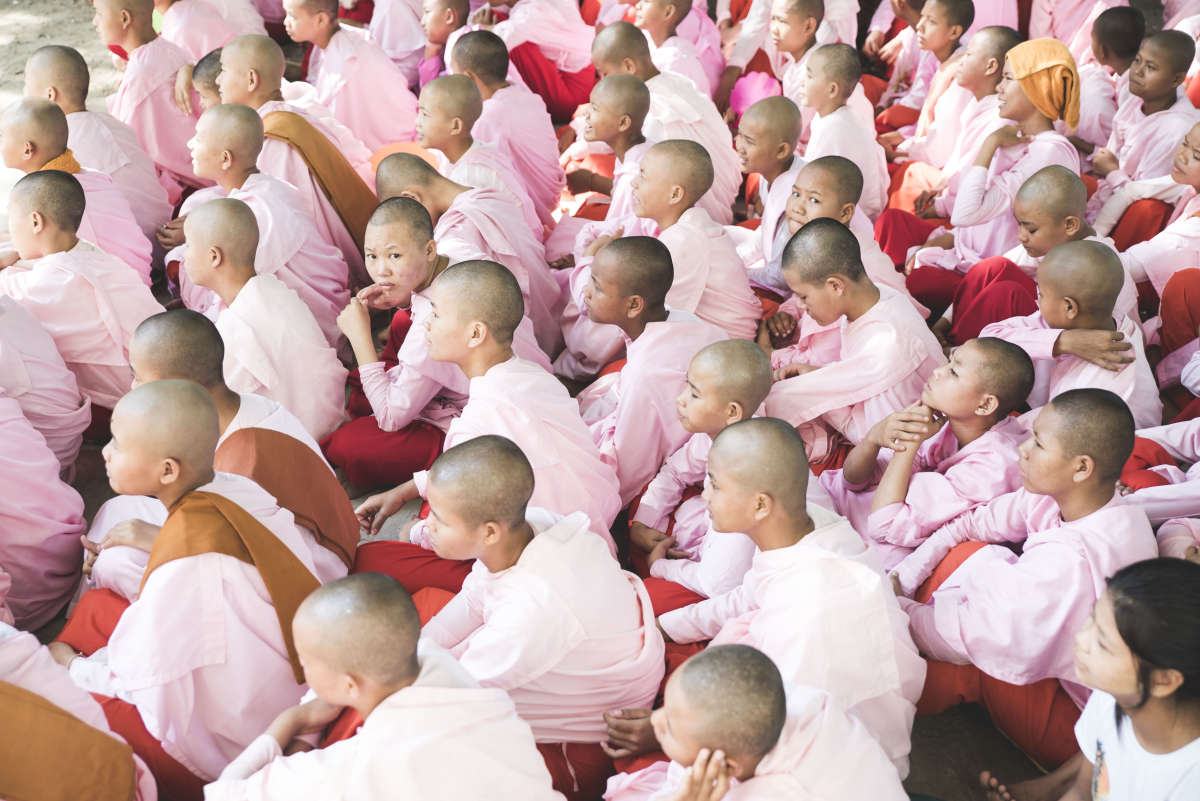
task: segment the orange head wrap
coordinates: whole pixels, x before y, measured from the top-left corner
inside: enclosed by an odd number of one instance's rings
[[[1063,119],[1073,131],[1079,124],[1080,82],[1074,59],[1065,45],[1056,39],[1040,38],[1021,43],[1007,52],[1007,62],[1015,78],[1036,109],[1051,120]]]

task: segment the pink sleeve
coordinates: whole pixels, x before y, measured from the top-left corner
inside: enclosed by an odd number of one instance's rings
[[[650,483],[642,495],[634,521],[660,531],[666,526],[669,515],[679,504],[684,492],[690,487],[702,483],[706,474],[707,459],[697,454],[699,436],[693,436],[688,442],[669,457],[657,475]]]
[[[653,388],[645,386],[646,380],[624,375],[621,382],[621,396],[616,408],[609,415],[593,424],[591,429],[602,459],[614,468],[618,476],[622,505],[627,504],[641,491],[660,466],[656,458],[656,452],[663,437],[665,424],[653,393]]]
[[[921,604],[908,600],[904,606],[909,618],[909,626],[910,632],[921,653],[926,659],[953,664],[971,664],[957,638],[952,642],[942,637],[937,628],[933,604]]]
[[[475,631],[464,651],[458,654],[459,661],[484,687],[497,687],[507,691],[528,684],[555,667],[584,637],[582,629],[565,604],[529,593],[511,593],[495,604],[483,625]]]
[[[1150,279],[1160,296],[1169,278],[1179,269],[1200,263],[1197,256],[1200,251],[1200,218],[1194,217],[1177,221],[1149,240],[1133,245],[1120,254],[1121,260],[1135,282]]]
[[[1150,439],[1159,444],[1176,460],[1191,464],[1200,461],[1200,418],[1141,430],[1136,433],[1140,437]]]
[[[751,593],[744,582],[728,593],[660,615],[658,621],[663,630],[671,640],[677,643],[686,643],[706,641],[716,636],[727,621],[747,612],[754,608]]]
[[[701,541],[699,560],[681,559],[659,559],[651,566],[650,575],[672,581],[710,598],[735,590],[749,569],[757,548],[746,534],[734,532],[715,532],[710,529]]]
[[[464,582],[461,591],[427,623],[422,628],[421,634],[447,650],[455,649],[484,624],[481,604],[477,597],[479,593],[479,582],[473,571]]]
[[[364,393],[369,401],[380,429],[389,432],[400,430],[412,422],[438,393],[443,386],[435,380],[424,375],[402,360],[397,366],[384,372],[383,362],[375,362],[360,366],[359,373]]]
[[[1181,558],[1187,558],[1188,549],[1200,546],[1200,521],[1193,518],[1185,518],[1165,521],[1156,534],[1160,555],[1168,557]]]
[[[981,336],[1000,338],[1017,345],[1027,352],[1032,360],[1048,360],[1054,358],[1053,349],[1062,330],[1049,328],[1039,312],[1022,317],[1012,317],[986,326],[980,331]]]
[[[1027,153],[1008,169],[991,174],[987,168],[972,164],[962,172],[951,222],[955,226],[969,226],[981,224],[1004,214],[1010,214],[1013,200],[1024,181],[1040,168],[1050,165],[1060,164],[1078,172],[1078,155],[1073,155],[1074,165],[1062,164],[1056,143],[1035,141],[1030,144]],[[998,151],[993,159],[1001,157]]]

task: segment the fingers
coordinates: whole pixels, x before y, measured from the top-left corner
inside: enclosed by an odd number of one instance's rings
[[[629,748],[618,747],[614,748],[605,742],[601,742],[600,746],[603,751],[612,760],[628,758],[636,755],[636,751]]]
[[[691,552],[681,549],[669,548],[666,552],[666,557],[674,559],[690,559],[692,555]]]
[[[101,549],[98,544],[88,539],[86,535],[81,535],[80,540],[85,550],[95,555],[98,555]]]

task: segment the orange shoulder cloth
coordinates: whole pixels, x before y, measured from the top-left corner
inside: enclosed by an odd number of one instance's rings
[[[319,582],[287,546],[260,522],[241,507],[219,494],[197,491],[186,495],[171,507],[166,521],[156,537],[142,581],[141,591],[152,573],[161,565],[177,559],[208,553],[217,553],[231,556],[257,568],[274,606],[297,683],[304,683],[304,675],[295,650],[291,625],[296,611],[303,600],[319,586]]]
[[[54,170],[59,170],[73,174],[77,174],[82,171],[82,167],[76,159],[71,149],[68,148],[60,155],[49,161],[40,168],[39,171]]]
[[[280,507],[292,512],[297,523],[313,531],[320,543],[339,557],[348,568],[352,567],[359,538],[360,527],[348,495],[326,464],[311,448],[294,438],[278,431],[261,428],[244,428],[236,431],[223,441],[216,451],[214,469],[244,476],[254,481],[275,497]]]
[[[8,682],[0,681],[0,797],[12,801],[75,801],[86,798],[101,801],[132,801],[135,795],[136,777],[132,747],[114,737],[85,723],[41,696]]]
[[[377,198],[333,143],[299,114],[282,110],[269,113],[263,118],[265,137],[286,142],[302,157],[316,181],[361,250],[367,221],[378,203]]]

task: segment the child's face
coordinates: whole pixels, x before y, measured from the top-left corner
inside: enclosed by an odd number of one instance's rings
[[[963,34],[961,28],[950,23],[944,8],[938,2],[926,2],[922,10],[916,26],[919,47],[924,50],[937,51],[942,50]]]
[[[158,471],[161,461],[138,437],[139,421],[128,419],[118,403],[110,422],[111,438],[102,451],[107,476],[112,490],[121,495],[154,495],[161,487],[158,477]]]
[[[742,173],[764,173],[779,168],[792,151],[775,137],[766,122],[753,114],[749,113],[743,116],[734,140],[734,146],[739,158]]]
[[[1059,433],[1062,427],[1061,417],[1052,405],[1046,405],[1034,421],[1032,435],[1019,446],[1019,467],[1024,489],[1032,493],[1055,496],[1071,488],[1074,480],[1074,456],[1063,450]]]
[[[459,318],[451,294],[438,286],[436,281],[429,291],[429,298],[432,308],[426,326],[425,334],[430,358],[437,361],[458,363],[467,353],[470,336],[467,323]]]
[[[1197,125],[1186,135],[1177,149],[1170,175],[1175,182],[1196,187],[1200,186],[1200,125]]]
[[[38,246],[32,211],[25,207],[24,203],[10,203],[7,212],[9,231],[12,246],[22,259],[30,259],[39,258],[42,254]]]
[[[198,236],[185,219],[184,226],[185,240],[183,258],[183,267],[191,281],[198,286],[208,287],[213,271],[211,262],[212,258],[208,245]]]
[[[249,77],[250,71],[247,65],[240,63],[231,52],[229,48],[225,48],[221,55],[221,70],[216,77],[216,84],[219,94],[221,103],[247,104],[250,98],[249,83]]]
[[[584,116],[583,136],[586,141],[599,141],[606,142],[613,141],[620,133],[621,122],[626,116],[619,112],[614,103],[599,92],[593,92],[590,103],[585,107]]]
[[[113,4],[104,0],[94,3],[94,14],[92,23],[105,45],[115,45],[121,42],[123,34],[123,27],[119,9],[114,8]]]
[[[805,23],[810,19],[788,11],[789,0],[773,0],[769,28],[771,39],[777,50],[788,53],[795,53],[810,46],[814,38],[815,26],[806,26]]]
[[[1074,638],[1074,657],[1077,680],[1088,686],[1108,693],[1127,705],[1134,705],[1140,700],[1137,661],[1118,631],[1110,594],[1106,591],[1094,606],[1092,614]]]
[[[1072,327],[1072,321],[1068,314],[1065,292],[1051,280],[1047,280],[1040,277],[1037,281],[1037,301],[1039,310],[1048,326],[1055,329],[1067,329]]]
[[[855,208],[854,204],[843,201],[832,175],[822,169],[805,167],[798,174],[785,210],[789,233],[793,234],[811,220],[825,218],[835,219],[848,225]]]
[[[668,213],[672,205],[672,198],[676,186],[672,179],[669,160],[660,154],[650,152],[641,160],[638,173],[632,181],[631,191],[635,216],[656,220],[660,219]]]
[[[713,529],[719,532],[746,532],[752,528],[755,522],[753,514],[753,495],[738,482],[734,473],[727,468],[729,457],[722,454],[719,448],[714,448],[710,453],[707,465],[707,473],[702,496],[706,503]]]
[[[419,96],[416,124],[417,143],[426,148],[441,149],[454,135],[454,127],[457,120],[461,129],[461,120],[452,116],[436,102],[436,93],[424,89]]]
[[[795,295],[800,306],[818,325],[823,326],[833,323],[844,314],[841,302],[842,293],[836,286],[832,278],[828,279],[820,285],[816,285],[795,279],[785,270],[784,278]]]
[[[1129,88],[1132,94],[1144,99],[1155,99],[1167,97],[1174,93],[1180,82],[1181,76],[1171,70],[1168,54],[1153,41],[1143,41],[1129,71]]]
[[[835,85],[826,75],[824,67],[824,60],[819,56],[815,54],[808,58],[805,67],[805,76],[802,94],[802,102],[804,106],[820,110],[831,102],[830,97]]]
[[[964,419],[972,417],[984,397],[980,382],[980,370],[982,356],[971,340],[963,345],[953,349],[947,362],[936,369],[928,380],[921,397],[921,402],[930,408],[940,412],[953,419]]]
[[[366,268],[375,284],[382,289],[380,299],[386,303],[406,305],[411,297],[412,290],[426,280],[429,274],[431,252],[436,256],[436,248],[432,242],[419,242],[402,222],[389,225],[368,225],[364,235],[364,259]]]
[[[211,180],[215,180],[222,172],[224,150],[219,145],[214,131],[212,118],[202,117],[197,124],[194,136],[187,143],[192,162],[193,170],[198,177]]]
[[[718,378],[711,369],[693,359],[686,376],[686,386],[677,399],[677,414],[684,429],[691,433],[703,433],[713,437],[733,421],[729,417],[730,404],[718,390]]]
[[[302,0],[283,0],[283,7],[285,11],[284,27],[289,37],[296,42],[310,42],[314,40],[324,23],[325,14],[315,14],[310,10],[302,6]]]
[[[664,693],[663,706],[651,713],[651,723],[662,750],[670,760],[689,768],[695,761],[703,745],[692,733],[698,727],[678,677],[673,675],[668,681]]]
[[[442,4],[442,0],[426,0],[423,4],[423,13],[421,19],[421,25],[430,44],[439,45],[444,45],[455,28],[451,23],[447,22],[447,10]]]
[[[612,252],[602,248],[596,255],[591,267],[591,276],[584,294],[584,306],[589,319],[598,324],[619,324],[625,321],[628,299],[623,293],[618,280],[620,265]]]
[[[202,86],[197,84],[195,87],[200,101],[200,106],[202,110],[207,110],[217,105],[221,104],[221,97],[216,85],[210,86]]]
[[[636,0],[634,25],[640,29],[652,31],[666,30],[671,23],[666,17],[668,11],[671,7],[669,3],[658,0]]]
[[[997,88],[997,93],[999,102],[998,109],[1000,116],[1005,119],[1020,122],[1028,118],[1037,111],[1014,76],[1010,66],[1006,60],[1003,72],[1003,78]]]
[[[1032,258],[1042,258],[1053,248],[1070,240],[1071,236],[1068,227],[1069,217],[1058,218],[1032,203],[1018,196],[1014,203],[1013,209],[1018,225],[1018,236],[1020,243]]]
[[[293,636],[298,658],[304,671],[305,680],[311,690],[323,701],[338,706],[350,706],[355,699],[348,691],[350,682],[347,674],[332,667],[320,655],[322,651],[322,637],[316,626],[309,623],[303,614],[299,614],[294,617]]]
[[[979,36],[974,36],[967,45],[963,55],[959,61],[960,66],[956,82],[965,89],[973,92],[984,86],[988,78],[987,67],[992,61],[992,57]]]
[[[477,558],[483,539],[482,527],[471,525],[456,514],[453,493],[443,491],[436,482],[430,481],[426,489],[426,498],[430,507],[430,513],[427,519],[428,530],[434,549],[438,556],[444,559],[464,560]]]

